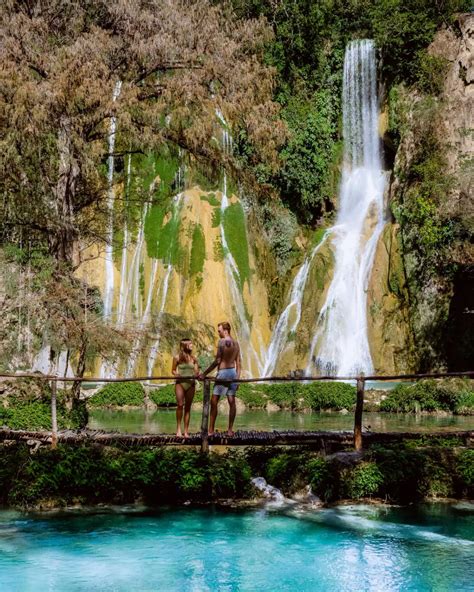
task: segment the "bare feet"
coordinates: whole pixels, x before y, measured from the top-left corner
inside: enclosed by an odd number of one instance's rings
[[[177,437],[182,437],[182,434],[180,430],[178,430],[176,434]]]
[[[235,432],[232,430],[228,430],[227,433],[227,435],[231,437],[235,436]]]
[[[209,437],[214,435],[214,432],[208,432],[208,435]]]
[[[189,433],[187,432],[184,433],[184,438],[189,438]]]

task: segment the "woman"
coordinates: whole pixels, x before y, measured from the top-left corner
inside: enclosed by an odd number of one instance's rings
[[[181,423],[183,415],[183,406],[184,408],[184,437],[189,437],[189,432],[190,412],[192,403],[195,393],[195,381],[192,379],[200,374],[199,366],[196,358],[192,355],[193,345],[191,339],[183,339],[180,343],[180,350],[179,354],[173,357],[172,368],[172,374],[179,378],[176,382],[175,389],[177,404],[176,414],[177,426],[176,436],[182,436],[181,427]]]

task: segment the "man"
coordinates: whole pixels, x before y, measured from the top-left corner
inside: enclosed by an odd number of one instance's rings
[[[238,388],[238,383],[231,382],[232,380],[239,379],[241,374],[241,356],[239,343],[231,337],[231,325],[227,322],[218,323],[218,328],[219,340],[215,359],[201,377],[204,377],[217,367],[218,371],[211,401],[211,406],[209,432],[210,436],[214,434],[216,420],[218,412],[218,404],[221,396],[227,395],[227,399],[229,404],[229,413],[228,436],[234,436],[233,428],[236,412],[236,408],[235,395]],[[220,383],[219,379],[227,381]]]

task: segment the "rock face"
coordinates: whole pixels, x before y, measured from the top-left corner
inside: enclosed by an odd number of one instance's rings
[[[212,359],[217,335],[217,322],[228,321],[241,341],[245,375],[258,375],[264,351],[270,335],[267,292],[259,273],[253,250],[249,243],[242,206],[235,196],[230,197],[228,207],[233,225],[231,230],[221,218],[229,214],[221,212],[222,192],[207,192],[196,186],[183,192],[179,195],[179,205],[156,221],[141,241],[139,236],[129,245],[127,256],[122,255],[114,264],[114,284],[117,288],[114,292],[112,321],[137,328],[145,335],[137,340],[131,363],[121,363],[118,370],[137,375],[153,374],[170,375],[172,354],[178,351],[180,338],[187,336],[193,338],[201,359]],[[80,270],[81,275],[104,290],[104,268],[93,262],[84,264]],[[226,233],[227,253],[223,245],[223,225]],[[161,238],[168,244],[165,249],[160,242]],[[119,311],[123,309],[123,318],[119,319]],[[231,256],[231,262],[225,260]]]
[[[393,374],[411,371],[414,367],[414,361],[411,353],[413,349],[412,339],[409,322],[408,291],[400,248],[400,229],[397,224],[387,223],[378,244],[368,290],[368,304],[369,308],[368,323],[369,339],[375,374]]]
[[[446,275],[433,273],[421,282],[419,277],[423,262],[421,255],[407,248],[403,249],[403,265],[406,272],[411,325],[417,358],[415,365],[420,369],[448,368],[454,370],[468,369],[470,356],[472,366],[474,323],[474,249],[472,241],[466,239],[451,249],[450,257],[457,269],[454,279]],[[433,99],[437,110],[437,141],[443,154],[446,174],[453,178],[453,186],[436,206],[440,219],[461,220],[465,229],[474,228],[473,172],[474,138],[474,14],[460,15],[453,27],[440,30],[428,50],[429,54],[445,60],[447,65],[440,95]],[[404,131],[395,159],[393,181],[390,188],[390,199],[401,204],[416,176],[413,172],[423,138],[423,131],[418,124],[416,110],[422,98],[416,91],[406,91],[405,103],[408,107],[407,119],[409,128]]]

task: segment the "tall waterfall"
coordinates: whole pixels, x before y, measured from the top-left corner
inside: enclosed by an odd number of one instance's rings
[[[344,65],[343,92],[343,121],[344,155],[339,211],[335,225],[332,230],[332,243],[335,259],[334,276],[318,319],[316,332],[311,345],[309,361],[305,373],[310,374],[315,365],[322,371],[341,376],[361,372],[370,373],[373,369],[368,340],[367,321],[367,290],[377,243],[385,222],[383,210],[384,178],[381,162],[378,129],[378,101],[376,87],[376,64],[374,43],[370,40],[358,40],[350,43],[346,50]]]
[[[261,375],[263,368],[263,364],[261,359],[251,342],[251,332],[240,284],[240,274],[237,264],[228,247],[224,224],[225,212],[229,204],[227,192],[227,175],[224,169],[223,176],[223,183],[221,203],[220,229],[221,239],[224,255],[224,263],[230,291],[239,322],[239,338],[241,342],[241,346],[245,344],[242,348],[243,366],[250,370],[253,362]],[[225,154],[231,154],[233,149],[232,137],[229,133],[227,123],[221,111],[217,109],[216,114],[222,125],[222,148]]]
[[[108,172],[107,176],[108,184],[108,190],[107,205],[108,217],[107,238],[105,253],[105,282],[104,305],[104,316],[106,319],[110,318],[112,311],[114,292],[114,275],[113,252],[113,214],[115,195],[113,183],[114,167],[114,155],[116,128],[116,116],[110,117],[110,123],[108,139]],[[112,99],[114,103],[120,94],[122,82],[120,80],[115,83]]]
[[[290,293],[289,302],[281,314],[273,330],[270,343],[266,352],[265,363],[263,369],[263,376],[269,376],[273,374],[278,363],[280,357],[286,348],[288,337],[295,332],[300,322],[302,313],[302,301],[308,277],[314,257],[326,241],[329,231],[327,231],[320,242],[314,247],[301,266],[293,281]]]

